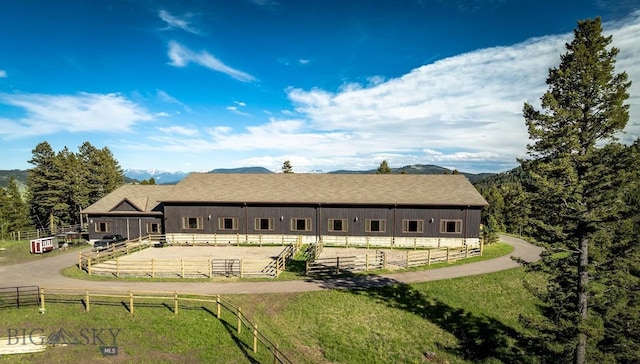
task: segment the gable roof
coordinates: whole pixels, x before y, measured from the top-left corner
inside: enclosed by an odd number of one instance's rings
[[[169,185],[136,185],[128,184],[122,186],[105,196],[95,203],[82,210],[82,213],[92,214],[103,213],[149,214],[160,214],[163,212],[157,209],[157,208],[166,197],[170,195],[169,191],[175,186]],[[132,207],[136,210],[127,209],[122,207],[128,205]]]
[[[488,206],[486,201],[464,175],[418,175],[396,174],[234,174],[192,173],[175,186],[163,201],[167,202],[270,203],[333,204],[383,204],[461,206]]]

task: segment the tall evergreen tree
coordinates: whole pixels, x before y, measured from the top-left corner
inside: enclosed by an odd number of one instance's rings
[[[383,160],[380,164],[376,171],[376,174],[388,174],[392,173],[392,171],[388,164],[386,160]]]
[[[18,184],[12,176],[6,188],[6,200],[3,205],[5,210],[8,223],[8,231],[14,231],[25,230],[32,226],[29,216],[29,211],[28,206],[23,197],[20,191]]]
[[[559,67],[550,70],[547,82],[549,89],[541,99],[541,112],[528,103],[524,107],[524,115],[532,144],[527,146],[530,159],[521,161],[523,169],[531,176],[535,193],[532,205],[536,218],[537,238],[547,242],[552,252],[567,252],[562,257],[551,254],[544,257],[541,264],[550,277],[548,288],[541,296],[546,302],[548,321],[545,325],[546,343],[554,361],[573,360],[577,363],[585,363],[587,356],[597,356],[597,344],[601,338],[602,320],[596,313],[589,310],[589,297],[593,295],[591,280],[597,280],[599,267],[589,253],[590,247],[601,244],[601,234],[611,222],[621,219],[625,212],[624,194],[631,176],[621,164],[627,148],[615,143],[615,136],[624,129],[628,120],[627,90],[630,85],[625,72],[615,74],[614,66],[618,49],[609,47],[612,38],[602,35],[601,21],[598,19],[579,21],[571,43],[566,44],[567,52],[562,55]]]
[[[60,167],[56,160],[56,155],[48,142],[42,142],[35,147],[32,151],[33,156],[29,162],[35,166],[29,172],[27,179],[27,184],[29,196],[29,208],[35,224],[39,229],[45,229],[49,228],[49,222],[55,219],[55,213],[59,205],[60,201],[64,200],[64,182],[61,177]]]
[[[281,173],[287,174],[291,174],[294,173],[293,168],[289,160],[285,160],[287,161],[284,161],[282,166],[281,169]]]

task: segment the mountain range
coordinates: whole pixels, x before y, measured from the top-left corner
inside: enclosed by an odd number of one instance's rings
[[[180,181],[192,172],[172,172],[153,169],[146,170],[130,169],[124,169],[125,181],[127,183],[144,181],[153,178],[156,184],[174,184]],[[397,174],[438,174],[455,173],[450,169],[434,165],[414,164],[396,168],[391,168],[392,173]],[[0,187],[6,187],[10,177],[14,177],[19,184],[26,185],[27,174],[27,170],[0,170]],[[215,169],[208,171],[208,173],[276,173],[264,167],[241,167],[239,168]],[[377,169],[369,170],[338,170],[323,173],[336,174],[375,174]],[[459,172],[467,177],[473,183],[496,174],[494,173],[482,173],[476,174],[464,172]]]

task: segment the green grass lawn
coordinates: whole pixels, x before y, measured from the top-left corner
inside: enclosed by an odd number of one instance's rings
[[[519,315],[536,316],[536,301],[523,286],[523,278],[539,282],[542,277],[524,273],[523,268],[470,277],[408,285],[398,283],[387,287],[367,290],[332,290],[304,293],[257,295],[233,295],[226,298],[242,308],[244,313],[296,363],[494,363],[529,362],[535,359],[535,352],[527,348],[522,336],[525,332],[518,319]],[[47,311],[41,315],[36,307],[3,310],[0,330],[6,333],[8,328],[42,328],[52,332],[61,328],[71,332],[79,332],[84,328],[121,329],[116,341],[120,351],[118,363],[155,363],[159,362],[220,363],[273,362],[263,347],[255,357],[250,349],[251,337],[245,328],[240,339],[235,336],[235,318],[229,313],[223,316],[224,322],[218,322],[210,304],[180,310],[178,315],[173,315],[171,302],[153,304],[145,307],[136,303],[134,314],[129,314],[123,302],[98,305],[93,299],[90,312],[85,312],[80,301],[69,304],[47,302]],[[33,362],[37,363],[86,362],[104,362],[97,346],[90,344],[50,348],[47,352],[14,356],[0,356],[0,363]]]
[[[496,273],[409,285],[391,281],[389,286],[364,290],[350,290],[342,289],[303,293],[256,295],[236,295],[224,297],[243,309],[244,314],[293,361],[299,363],[493,363],[535,362],[535,350],[528,347],[524,338],[527,333],[519,321],[519,315],[535,317],[537,300],[524,288],[523,279],[539,284],[543,278],[519,268]],[[0,310],[0,336],[6,336],[9,329],[25,330],[40,329],[49,333],[63,329],[83,339],[83,331],[90,340],[81,344],[53,347],[42,353],[0,356],[0,363],[64,363],[68,362],[169,363],[221,363],[272,362],[273,358],[262,347],[253,355],[249,330],[244,329],[241,338],[236,337],[236,319],[229,313],[224,314],[222,323],[215,317],[212,303],[181,308],[178,315],[173,315],[171,302],[150,302],[146,305],[137,304],[133,315],[127,311],[127,303],[116,300],[92,300],[91,311],[86,313],[79,299],[70,304],[47,301],[47,312],[40,314],[37,307]],[[119,330],[116,342],[120,354],[116,357],[103,357],[90,334],[93,329],[102,330],[100,337],[108,346],[112,342],[108,329]],[[428,269],[508,255],[513,249],[504,243],[486,247],[484,256],[453,263],[433,265]]]
[[[16,264],[40,259],[71,251],[81,250],[89,247],[89,245],[85,243],[72,244],[69,249],[63,251],[59,249],[53,250],[53,251],[41,254],[30,254],[30,244],[29,240],[13,241],[2,240],[0,243],[0,265],[5,265]]]

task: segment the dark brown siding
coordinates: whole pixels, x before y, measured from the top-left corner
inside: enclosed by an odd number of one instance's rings
[[[100,216],[93,216],[89,215],[89,238],[92,240],[100,239],[103,235],[112,234],[119,234],[131,240],[139,237],[148,235],[147,230],[147,223],[155,223],[160,224],[160,232],[163,232],[162,227],[162,218],[158,216],[116,216],[112,215]],[[102,222],[109,223],[109,232],[96,232],[95,229],[96,224]]]
[[[264,234],[339,235],[362,236],[400,236],[472,238],[479,238],[479,231],[481,207],[460,208],[407,206],[396,207],[392,206],[355,206],[345,205],[335,206],[299,205],[252,205],[229,204],[225,205],[164,205],[165,223],[165,232],[170,233],[197,233],[208,234],[215,233]],[[440,228],[440,220],[458,220],[462,222],[461,233],[441,233]],[[423,229],[421,233],[411,232],[403,233],[403,220],[421,220]],[[347,232],[329,232],[328,219],[343,219],[347,221]],[[365,232],[367,220],[385,220],[385,232]],[[219,217],[237,218],[237,230],[220,230],[218,221]],[[294,219],[310,219],[311,225],[309,231],[292,231],[290,223]],[[202,218],[202,229],[183,229],[182,222],[183,217]],[[267,231],[255,230],[255,218],[272,218],[272,230]]]

